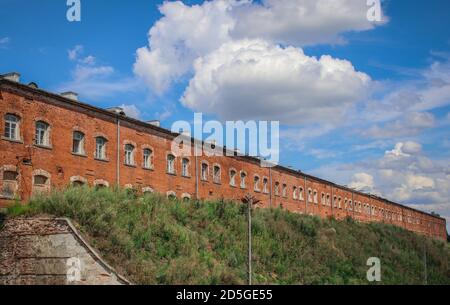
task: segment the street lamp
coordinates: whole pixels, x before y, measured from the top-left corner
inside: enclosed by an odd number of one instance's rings
[[[251,214],[252,206],[257,204],[261,202],[257,198],[250,194],[246,194],[242,199],[242,203],[247,204],[248,210],[248,284],[252,286],[252,240],[251,225],[252,227],[251,218]]]

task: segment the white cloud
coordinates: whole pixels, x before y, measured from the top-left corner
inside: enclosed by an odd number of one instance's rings
[[[349,185],[350,188],[353,188],[359,191],[372,192],[373,194],[374,190],[375,185],[373,176],[369,174],[365,173],[354,173],[352,181]]]
[[[0,38],[0,49],[6,49],[10,42],[11,41],[9,37],[2,37],[4,38]]]
[[[268,42],[274,44],[301,46],[322,43],[335,43],[344,41],[340,34],[351,31],[362,31],[374,28],[377,24],[368,21],[366,17],[369,8],[364,0],[266,0],[261,3],[249,0],[215,0],[203,2],[199,5],[186,5],[179,1],[173,2],[164,2],[159,8],[163,17],[153,25],[149,32],[148,46],[138,49],[134,69],[135,74],[142,78],[153,91],[162,95],[173,83],[192,73],[192,65],[197,58],[203,57],[216,50],[226,43],[243,39],[263,39]]]
[[[73,61],[78,59],[80,54],[84,51],[84,47],[81,45],[77,45],[70,49],[68,51],[68,58]]]
[[[127,105],[123,104],[122,105],[118,106],[122,108],[127,116],[136,119],[140,119],[141,115],[141,113],[137,106],[132,104],[131,105]]]
[[[329,56],[323,56],[319,59],[306,56],[301,49],[290,47],[284,48],[268,43],[263,40],[242,40],[224,44],[221,48],[202,58],[197,59],[195,63],[195,75],[191,81],[182,98],[183,105],[197,111],[217,114],[224,119],[263,119],[278,120],[290,124],[303,124],[319,120],[327,122],[338,121],[347,108],[364,97],[370,82],[370,76],[356,71],[350,62],[333,58]]]
[[[381,126],[380,125],[376,125],[362,132],[362,135],[366,137],[379,138],[389,138],[410,136],[414,136],[420,134],[424,130],[431,128],[436,127],[436,122],[435,118],[432,113],[422,112],[410,112],[412,113],[407,113],[398,119],[389,122]]]
[[[396,144],[394,149],[390,151],[386,151],[386,156],[399,157],[407,157],[418,153],[421,152],[422,148],[421,144],[414,142],[410,141],[408,142],[402,143],[398,143]]]
[[[76,45],[75,47],[68,51],[68,59],[76,62],[75,68],[71,71],[72,79],[58,86],[55,90],[60,92],[67,91],[74,91],[79,93],[84,98],[90,98],[95,99],[113,96],[119,93],[128,92],[137,88],[139,83],[133,78],[123,78],[118,76],[118,74],[112,66],[104,65],[97,65],[95,56],[89,55],[83,58],[84,48],[82,45]],[[136,115],[136,112],[132,111],[130,116]]]
[[[233,36],[237,38],[262,38],[277,43],[303,46],[308,45],[328,43],[341,43],[345,41],[341,34],[352,31],[363,31],[372,29],[378,24],[368,21],[367,16],[368,6],[365,0],[275,0],[263,0],[261,4],[253,3],[239,7],[233,11],[236,18],[236,25],[232,32]],[[385,17],[382,23],[388,21]]]

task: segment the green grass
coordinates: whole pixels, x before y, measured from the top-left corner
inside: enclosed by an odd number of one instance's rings
[[[24,215],[47,214],[74,219],[90,242],[112,266],[133,282],[141,284],[245,284],[247,275],[247,219],[245,206],[226,201],[206,202],[184,202],[168,199],[157,194],[140,197],[124,190],[109,189],[71,188],[33,199],[28,205],[16,205],[8,209],[9,218]],[[279,209],[256,209],[253,213],[253,278],[255,284],[366,284],[367,258],[380,257],[382,264],[382,284],[422,284],[424,280],[423,255],[426,246],[428,265],[428,284],[450,284],[450,250],[447,243],[425,238],[396,227],[380,224],[360,224],[349,219],[344,221],[322,220],[316,217],[298,215]]]

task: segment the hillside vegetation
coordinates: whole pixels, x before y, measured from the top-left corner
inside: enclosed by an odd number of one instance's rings
[[[156,194],[139,197],[128,191],[116,189],[69,188],[69,189],[33,199],[25,206],[18,204],[8,209],[8,217],[48,214],[73,219],[90,242],[112,266],[134,283],[143,284],[245,284],[247,279],[247,219],[246,206],[227,201],[205,202],[183,202],[169,199]],[[381,224],[359,224],[349,219],[345,221],[327,220],[294,214],[280,209],[255,209],[253,213],[253,278],[255,284],[366,284],[367,260],[371,257],[380,257],[382,265],[382,284],[424,284],[424,248],[427,254],[428,284],[450,284],[450,249],[447,243],[425,238],[395,227]]]

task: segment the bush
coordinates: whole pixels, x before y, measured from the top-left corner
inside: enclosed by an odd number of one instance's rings
[[[141,284],[246,284],[247,277],[247,206],[227,201],[217,201],[207,202],[170,200],[158,194],[151,194],[140,197],[133,192],[119,189],[97,189],[84,188],[70,188],[34,198],[26,205],[17,203],[8,209],[9,218],[24,215],[48,214],[70,218],[77,222],[91,243],[111,265],[133,282]],[[423,266],[424,244],[427,250],[429,284],[450,284],[450,250],[447,244],[425,238],[399,228],[376,223],[370,224],[360,224],[351,219],[342,221],[299,215],[278,209],[254,209],[253,214],[253,276],[255,284],[366,284],[367,258],[376,256],[382,260],[382,284],[421,284],[423,280]]]

